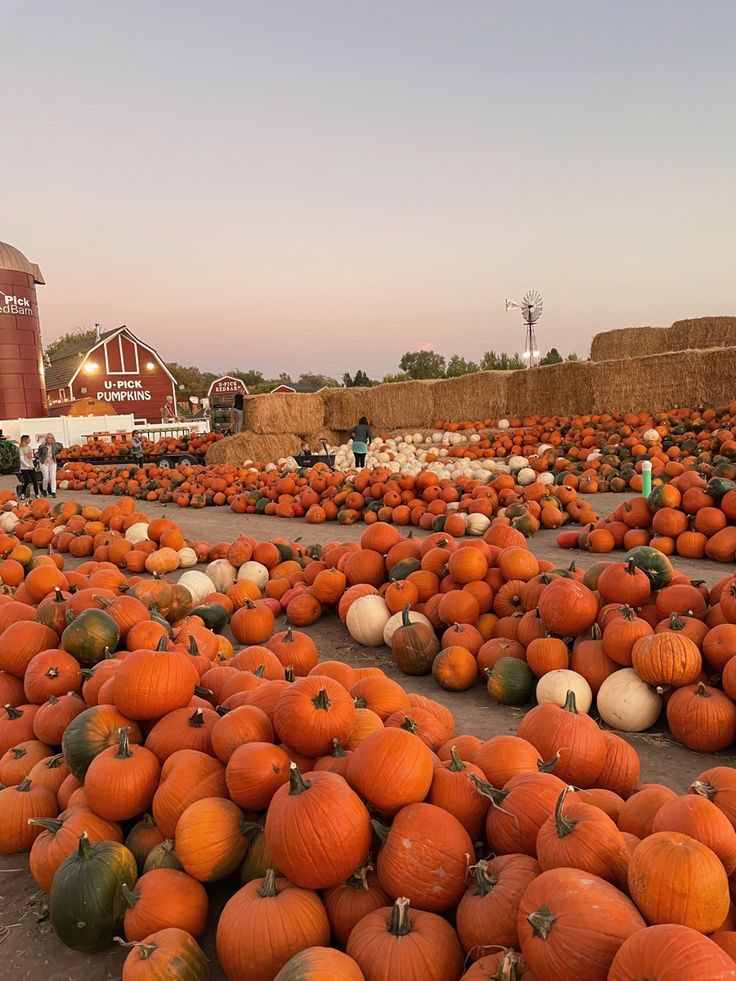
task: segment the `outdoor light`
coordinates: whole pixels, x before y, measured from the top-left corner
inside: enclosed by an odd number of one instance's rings
[[[87,362],[84,367],[85,374],[95,374],[98,370],[98,364],[91,362]]]
[[[154,370],[155,366],[155,365],[152,361],[148,361],[145,366],[146,370],[150,371]]]

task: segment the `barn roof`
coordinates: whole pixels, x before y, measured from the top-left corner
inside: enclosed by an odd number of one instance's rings
[[[87,340],[81,339],[76,343],[65,347],[61,356],[52,357],[49,364],[45,365],[45,382],[47,390],[65,387],[72,382],[85,358],[90,353],[108,339],[123,332],[135,343],[142,347],[157,358],[173,383],[177,384],[175,379],[158,353],[135,336],[125,324],[120,326],[100,333],[99,338],[91,343]]]

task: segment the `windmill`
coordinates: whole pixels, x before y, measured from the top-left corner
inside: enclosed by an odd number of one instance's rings
[[[541,294],[535,290],[529,290],[520,301],[506,300],[506,310],[515,308],[520,310],[525,326],[525,349],[523,355],[527,367],[530,368],[539,365],[540,352],[537,348],[535,329],[535,325],[542,315],[543,309],[543,300]]]

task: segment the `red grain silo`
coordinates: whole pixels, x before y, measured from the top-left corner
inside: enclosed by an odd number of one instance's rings
[[[17,248],[0,242],[0,419],[33,418],[47,415],[43,368],[43,360],[35,285],[45,283],[38,265],[29,261]]]

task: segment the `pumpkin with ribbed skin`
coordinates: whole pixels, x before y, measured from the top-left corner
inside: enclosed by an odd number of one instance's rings
[[[435,767],[433,779],[427,801],[444,809],[455,816],[465,828],[473,841],[477,841],[481,836],[490,802],[477,792],[470,778],[472,774],[481,779],[486,778],[483,770],[476,765],[464,761],[453,746],[449,760]]]
[[[619,813],[618,824],[621,831],[632,834],[641,839],[645,838],[652,833],[654,819],[660,808],[670,801],[675,800],[677,795],[670,788],[660,785],[649,785],[631,795],[625,802]]]
[[[487,689],[491,698],[500,704],[517,706],[527,704],[530,700],[534,690],[535,678],[531,669],[526,662],[514,657],[501,657],[487,674]]]
[[[542,620],[549,631],[560,636],[575,636],[583,633],[590,628],[595,621],[598,611],[598,603],[594,593],[577,580],[560,577],[551,582],[541,593],[538,604]]]
[[[199,674],[189,657],[178,652],[161,649],[156,651],[138,650],[130,654],[115,673],[112,691],[113,702],[121,713],[135,720],[150,720],[157,719],[170,712],[188,705],[199,679]]]
[[[667,719],[672,735],[690,749],[700,752],[716,752],[732,745],[736,740],[736,705],[722,692],[703,683],[678,688],[667,703]]]
[[[63,632],[60,644],[62,649],[72,654],[83,667],[92,667],[104,658],[106,651],[116,651],[120,640],[120,633],[118,625],[110,615],[100,609],[88,609],[76,616]]]
[[[425,675],[431,672],[434,660],[440,649],[439,642],[433,629],[421,621],[413,622],[409,616],[409,606],[402,612],[402,625],[392,634],[391,641],[392,660],[404,674],[416,676]]]
[[[242,861],[248,847],[248,842],[243,814],[234,803],[223,798],[210,797],[196,800],[185,809],[177,823],[175,833],[175,847],[177,856],[186,872],[201,882],[215,881],[228,875],[236,869]]]
[[[726,816],[706,797],[688,794],[666,802],[657,812],[652,823],[652,832],[672,831],[688,835],[706,845],[719,857],[729,877],[736,868],[736,832]]]
[[[120,928],[125,910],[122,888],[123,884],[134,885],[137,878],[135,858],[125,846],[117,842],[106,841],[91,843],[86,834],[82,833],[76,850],[59,867],[54,876],[49,897],[49,919],[59,939],[72,949],[87,952],[102,950],[109,946]]]
[[[331,948],[323,947],[310,947],[291,958],[277,974],[274,981],[365,981],[365,977],[355,961],[345,954]]]
[[[628,853],[623,836],[612,819],[600,808],[578,800],[577,795],[569,797],[571,787],[566,787],[561,793],[557,801],[554,812],[540,828],[537,838],[537,857],[542,870],[565,867],[580,869],[617,884],[625,881]]]
[[[496,857],[490,861],[480,861],[470,869],[470,883],[457,908],[456,925],[459,937],[465,951],[473,956],[476,950],[498,946],[518,947],[517,915],[520,901],[529,883],[542,872],[535,858],[517,853]]]
[[[547,981],[568,981],[571,977],[589,981],[606,981],[610,965],[621,944],[630,936],[646,925],[634,905],[626,896],[604,880],[577,869],[560,868],[544,872],[530,883],[521,900],[517,920],[520,945],[523,956],[534,975]]]
[[[368,707],[377,714],[383,721],[396,711],[409,711],[411,704],[408,694],[401,685],[381,673],[360,678],[349,691],[356,702],[356,707]]]
[[[703,771],[688,788],[689,793],[705,797],[716,805],[728,819],[732,826],[736,829],[736,770],[725,766],[719,766]]]
[[[631,549],[624,558],[625,562],[633,562],[634,566],[644,572],[649,579],[652,589],[660,589],[668,585],[673,575],[672,565],[664,554],[658,550],[649,546],[642,545]]]
[[[726,981],[736,978],[736,963],[712,940],[690,928],[673,924],[651,926],[634,933],[622,944],[612,962],[607,981],[640,981],[643,977],[663,981]]]
[[[369,814],[364,804],[340,775],[327,771],[315,771],[302,777],[296,764],[290,763],[289,783],[276,790],[268,809],[265,827],[265,844],[281,872],[298,886],[313,889],[329,888],[342,882],[366,860],[371,844],[372,832]]]
[[[597,780],[598,786],[614,792],[624,798],[629,797],[639,783],[640,775],[640,762],[638,754],[632,745],[614,733],[604,731],[603,735],[606,743],[606,756],[603,768],[600,773]]]
[[[228,763],[233,753],[238,747],[251,742],[272,742],[274,737],[273,727],[270,719],[263,710],[255,706],[243,705],[229,711],[212,727],[212,750],[224,765]]]
[[[62,740],[62,749],[66,761],[72,773],[79,778],[83,777],[92,761],[96,756],[110,746],[116,745],[119,739],[118,731],[121,727],[127,729],[129,743],[141,743],[140,729],[136,723],[121,714],[114,705],[101,704],[89,708],[77,715],[69,724],[64,732]]]
[[[256,822],[246,822],[246,833],[249,844],[248,851],[239,871],[240,882],[244,885],[253,880],[263,878],[268,870],[272,869],[278,877],[280,874],[265,844],[265,835],[262,825]]]
[[[133,944],[122,968],[122,981],[207,981],[210,975],[207,958],[193,937],[185,931],[175,928],[167,928],[151,934],[145,938],[144,942]]]
[[[650,924],[675,923],[708,933],[718,929],[729,911],[729,892],[727,875],[721,862],[711,849],[687,835],[676,832],[666,831],[651,834],[636,847],[629,862],[628,881],[630,895]]]
[[[229,795],[233,801],[246,810],[260,811],[267,808],[273,796],[280,786],[288,780],[290,758],[282,748],[266,742],[254,741],[237,747],[231,755],[227,763],[226,780]]]
[[[36,738],[49,746],[60,746],[64,731],[72,720],[86,708],[85,702],[78,693],[70,691],[59,697],[52,695],[40,706],[33,720],[33,731]]]
[[[153,932],[170,927],[178,927],[196,937],[204,931],[208,909],[208,896],[202,884],[182,871],[162,868],[144,873],[134,886],[122,885],[123,898],[127,908],[123,923],[125,936],[128,941],[141,941]]]
[[[40,652],[31,659],[26,668],[23,681],[26,698],[28,702],[41,704],[52,695],[62,696],[69,692],[77,691],[82,685],[82,676],[79,664],[73,656],[64,651],[56,649],[48,649]]]
[[[637,566],[634,560],[630,558],[625,562],[608,563],[603,569],[597,579],[596,587],[604,603],[616,603],[633,607],[640,607],[645,604],[651,592],[651,584],[645,572]]]
[[[319,662],[319,654],[316,646],[311,637],[302,631],[294,630],[290,626],[284,631],[280,631],[267,640],[265,646],[275,653],[284,667],[291,667],[296,676],[307,676]]]
[[[310,675],[291,684],[277,702],[273,717],[275,732],[281,741],[308,757],[317,757],[329,752],[334,738],[343,744],[348,741],[355,719],[355,708],[351,696],[340,683],[326,676]]]
[[[166,839],[159,844],[155,846],[147,856],[142,871],[146,873],[155,869],[164,868],[169,868],[179,870],[184,869],[175,852],[175,842],[171,839]]]
[[[360,743],[349,758],[346,777],[348,782],[366,801],[383,814],[393,815],[407,804],[424,800],[432,783],[433,775],[432,755],[425,743],[417,736],[403,729],[391,727],[379,730]]]
[[[693,683],[699,676],[702,666],[701,654],[695,643],[681,632],[668,631],[650,634],[637,640],[631,651],[632,667],[643,681],[653,686],[662,685],[681,687]]]
[[[495,787],[502,787],[513,777],[521,773],[537,773],[542,762],[542,757],[534,746],[526,740],[514,735],[498,735],[482,743],[471,760],[482,769],[488,782]]]
[[[560,793],[566,785],[559,778],[550,773],[521,773],[509,780],[503,789],[498,789],[487,783],[474,781],[479,792],[488,797],[492,805],[488,811],[486,821],[486,839],[496,854],[508,854],[519,853],[536,856],[536,842],[539,829],[553,810]]]
[[[34,765],[29,774],[29,778],[34,784],[46,787],[56,795],[69,773],[63,754],[56,754],[47,757]]]
[[[122,833],[118,825],[104,820],[85,807],[76,807],[62,812],[57,818],[37,818],[31,819],[33,826],[40,830],[31,847],[29,858],[30,872],[39,887],[46,892],[50,890],[54,875],[59,866],[78,848],[80,835],[85,832],[91,842],[108,841],[122,842]]]
[[[445,919],[433,913],[410,909],[408,898],[400,897],[392,907],[378,909],[364,917],[353,930],[348,941],[347,952],[358,963],[367,981],[415,981],[459,981],[463,967],[463,952],[455,932]]]
[[[575,696],[570,691],[563,708],[551,703],[537,706],[525,715],[516,733],[533,744],[546,761],[560,754],[554,772],[561,779],[580,787],[589,787],[594,785],[603,767],[605,760],[605,743],[600,729],[589,716],[577,714]]]
[[[144,812],[149,808],[158,784],[161,766],[155,754],[143,746],[130,744],[127,727],[120,727],[117,744],[106,748],[92,760],[86,772],[84,782],[85,794],[90,808],[101,817],[113,821],[128,820]]]
[[[363,866],[355,871],[345,882],[329,889],[323,894],[323,900],[331,926],[332,934],[340,947],[345,947],[353,927],[365,916],[376,909],[387,906],[391,900],[381,887],[377,877],[371,866]]]
[[[37,622],[31,622],[23,620],[10,625],[0,635],[0,669],[20,678],[24,676],[30,662],[40,652],[56,648],[58,641],[58,636],[55,631]]]
[[[274,976],[295,954],[312,946],[324,946],[329,943],[330,929],[324,906],[315,892],[296,887],[285,879],[276,877],[270,870],[264,878],[250,882],[233,895],[225,906],[218,922],[216,943],[218,959],[229,981],[273,981]]]
[[[227,793],[224,767],[221,762],[202,752],[196,750],[184,749],[171,754],[162,766],[159,784],[153,799],[152,813],[158,827],[165,837],[173,837],[178,819],[188,806],[197,800],[207,797],[225,797]]]
[[[405,806],[396,816],[378,857],[377,871],[380,884],[391,897],[406,896],[415,907],[433,912],[443,912],[455,905],[464,892],[467,856],[473,856],[473,844],[465,828],[453,815],[432,804],[416,803]]]
[[[141,819],[134,824],[125,839],[125,845],[134,855],[138,868],[142,871],[148,856],[153,849],[164,841],[164,836],[156,825],[150,814],[146,813]]]
[[[55,795],[45,787],[33,785],[32,781],[26,778],[17,785],[0,789],[0,855],[7,855],[28,850],[41,831],[40,827],[29,823],[30,819],[55,817],[58,812],[58,807]]]
[[[491,954],[481,957],[462,975],[461,981],[535,981],[534,976],[528,971],[522,956],[519,952],[510,948],[506,948]]]
[[[0,757],[0,784],[7,786],[15,786],[28,776],[34,765],[48,756],[50,752],[50,746],[36,740],[27,740],[13,747]]]
[[[191,749],[206,753],[212,750],[212,731],[220,718],[216,711],[206,708],[196,708],[192,710],[191,705],[171,712],[157,721],[146,737],[146,746],[157,755],[162,764],[175,752],[182,749]]]

